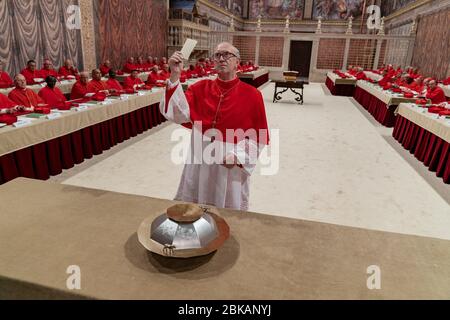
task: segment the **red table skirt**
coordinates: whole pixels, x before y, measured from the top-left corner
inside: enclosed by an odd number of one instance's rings
[[[332,95],[339,96],[346,96],[350,97],[354,95],[355,87],[356,86],[352,85],[334,84],[331,79],[328,76],[325,83]]]
[[[241,81],[251,85],[256,88],[258,88],[264,84],[269,81],[269,73],[267,73],[255,79],[246,78],[242,78],[240,79]]]
[[[439,177],[442,177],[446,184],[450,184],[450,143],[449,143],[426,130],[398,114],[393,133],[393,137],[402,144],[403,147],[408,150],[420,161]]]
[[[354,99],[366,109],[378,122],[387,127],[394,127],[396,118],[395,113],[397,106],[391,106],[387,107],[387,104],[380,100],[376,97],[364,90],[357,86],[354,92]]]
[[[159,111],[159,104],[154,104],[104,122],[88,127],[67,135],[32,146],[0,157],[0,185],[19,177],[23,177],[35,179],[46,180],[51,176],[60,174],[62,170],[71,168],[76,164],[80,164],[86,159],[92,158],[94,154],[97,155],[124,141],[158,125],[166,121],[164,117]]]

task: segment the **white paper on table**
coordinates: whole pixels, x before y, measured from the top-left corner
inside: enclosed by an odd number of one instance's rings
[[[47,115],[46,118],[50,120],[53,119],[61,117],[61,113],[57,112],[52,112],[52,113]]]
[[[194,49],[197,43],[197,41],[192,39],[187,38],[185,42],[182,49],[181,48],[181,53],[184,59],[187,60],[188,60]]]
[[[17,128],[20,127],[22,127],[28,125],[29,125],[33,122],[28,119],[26,120],[24,119],[20,119],[22,120],[19,120],[12,125]]]
[[[5,123],[0,123],[0,128],[7,126],[7,124]]]

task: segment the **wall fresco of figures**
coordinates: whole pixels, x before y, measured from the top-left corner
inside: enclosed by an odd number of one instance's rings
[[[242,17],[244,13],[244,0],[210,0],[210,2],[214,3],[219,6],[229,11],[235,15],[238,16]]]
[[[326,20],[337,20],[341,19],[346,20],[351,16],[355,18],[361,16],[364,4],[364,0],[313,0],[313,19],[317,19],[319,16]]]
[[[302,19],[303,17],[305,2],[304,0],[249,0],[249,17],[254,19],[261,15],[262,18],[285,18],[289,14],[291,19]]]

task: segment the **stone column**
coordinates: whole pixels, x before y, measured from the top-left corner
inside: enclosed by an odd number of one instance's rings
[[[82,44],[83,58],[84,70],[90,71],[98,66],[96,55],[95,31],[94,24],[94,15],[93,0],[79,0],[80,9],[81,13],[81,30]]]
[[[259,65],[259,61],[260,45],[260,38],[259,34],[256,38],[256,44],[255,55],[255,59],[254,64]]]
[[[283,53],[282,64],[281,68],[283,69],[281,70],[287,70],[289,69],[289,65],[290,47],[290,42],[291,44],[290,38],[287,34],[284,38]]]
[[[347,70],[348,58],[349,51],[350,47],[350,38],[346,38],[345,48],[344,51],[344,55],[342,69]]]
[[[374,70],[378,69],[379,62],[381,51],[382,44],[383,40],[377,40],[376,52],[374,60],[373,67],[372,69]]]

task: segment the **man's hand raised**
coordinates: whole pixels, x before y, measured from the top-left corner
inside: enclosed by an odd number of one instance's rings
[[[170,80],[173,83],[179,80],[181,73],[183,69],[183,59],[182,55],[180,51],[176,51],[169,59],[168,62],[171,73]]]

